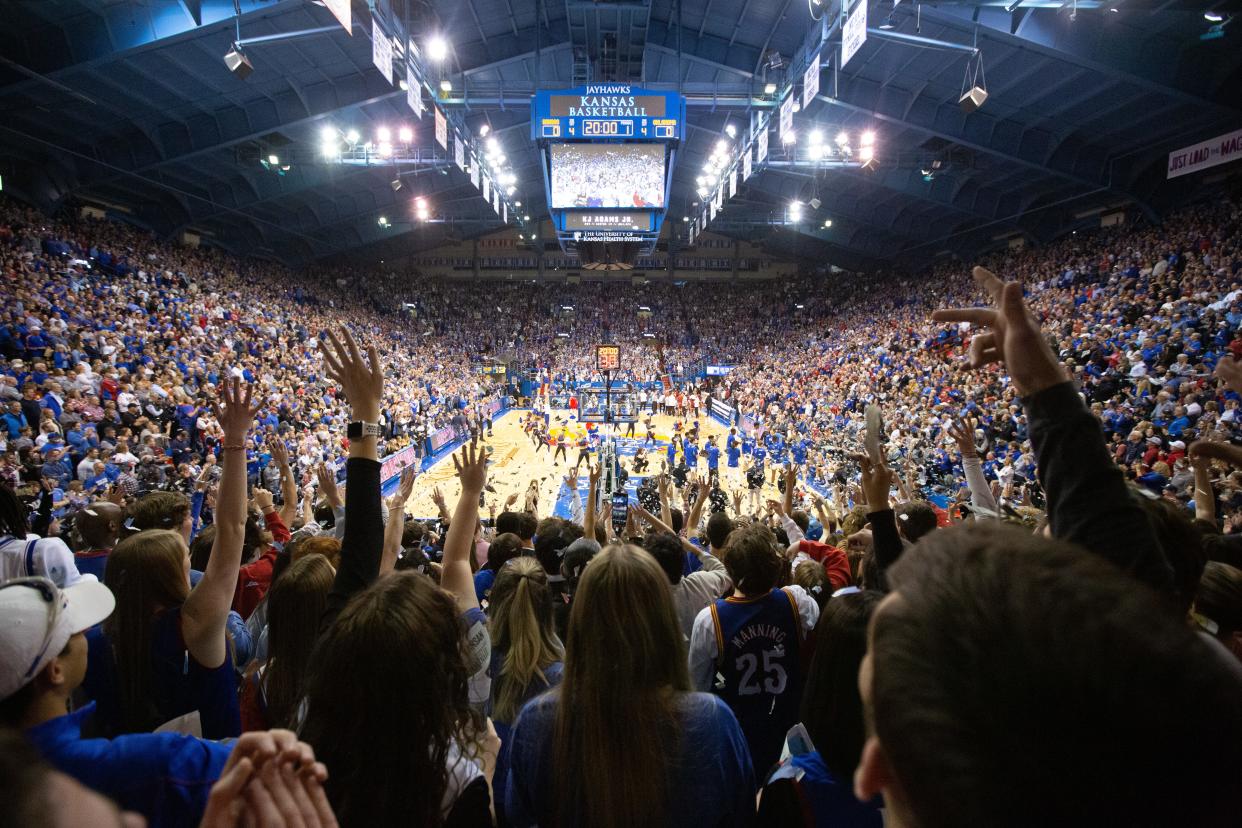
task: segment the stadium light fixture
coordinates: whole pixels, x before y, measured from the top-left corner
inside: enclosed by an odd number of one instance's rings
[[[735,125],[730,123],[726,125],[725,130],[726,133],[730,139],[735,138],[737,133],[737,129]]]
[[[402,186],[402,183],[399,178],[394,178],[390,183],[391,188],[395,192],[400,190]]]
[[[488,138],[486,144],[487,148],[490,153],[498,153],[500,148],[498,140],[493,136]]]
[[[859,160],[865,165],[871,162],[874,158],[874,147],[869,145],[863,145],[859,151]]]
[[[811,131],[808,136],[810,145],[817,147],[823,144],[823,131],[817,128]]]
[[[336,156],[338,147],[335,141],[325,141],[321,146],[321,153],[324,158],[330,159]]]
[[[530,215],[528,214],[524,214],[523,217],[523,221],[529,221],[530,219]]]
[[[722,154],[726,153],[728,149],[728,141],[723,138],[717,141],[716,148],[716,152]]]
[[[268,163],[273,166],[278,166],[280,162],[278,156],[273,154],[269,154],[267,158]]]
[[[402,126],[399,131],[399,137],[401,142],[408,145],[413,139],[413,132],[411,128],[407,126]]]
[[[836,142],[838,146],[844,147],[848,145],[849,140],[848,135],[845,131],[842,131],[837,134],[836,138]]]
[[[385,141],[378,144],[378,152],[380,156],[386,158],[391,156],[393,151],[392,143]]]
[[[812,144],[808,150],[808,155],[811,160],[815,161],[822,160],[824,153],[824,147],[820,144]]]
[[[1209,10],[1204,12],[1203,16],[1206,21],[1213,23],[1219,23],[1224,20],[1224,16],[1221,12],[1213,10]]]
[[[486,137],[490,133],[491,129],[489,124],[485,123],[478,129],[478,135],[481,137]]]
[[[452,84],[449,79],[445,78],[440,81],[439,87],[442,93],[447,93],[452,91]]]
[[[826,219],[823,224],[824,229],[825,228],[831,228],[833,223],[831,219]]]
[[[689,217],[687,216],[683,216],[683,222],[689,222]]]
[[[782,137],[782,143],[787,144],[794,144],[796,141],[796,130],[788,130]]]
[[[764,92],[765,95],[772,95],[776,93],[777,86],[774,82],[770,82],[766,84],[765,83]]]
[[[240,80],[245,80],[253,71],[253,65],[249,59],[235,43],[230,50],[223,55],[223,60],[228,70]]]
[[[699,187],[696,191],[700,198],[706,198],[708,191],[705,187]]]
[[[378,219],[378,225],[381,227],[388,227],[389,223],[388,219],[384,216],[381,215]]]
[[[795,200],[790,202],[789,207],[789,217],[792,222],[800,222],[802,218],[802,205],[800,201]]]
[[[448,49],[447,41],[441,35],[436,35],[431,38],[427,44],[427,52],[430,59],[436,62],[441,62],[447,57]]]
[[[506,189],[506,195],[512,196],[515,191],[515,187],[513,186],[508,186]]]
[[[382,126],[377,129],[377,142],[381,144],[390,142],[391,138],[391,132],[389,128],[385,126]]]
[[[321,128],[321,140],[325,143],[335,141],[337,136],[337,129],[329,125]]]
[[[513,205],[517,208],[521,208],[523,202],[519,201],[515,201]]]
[[[351,145],[356,143],[360,140],[360,136],[359,132],[355,129],[350,129],[346,135],[346,139]]]

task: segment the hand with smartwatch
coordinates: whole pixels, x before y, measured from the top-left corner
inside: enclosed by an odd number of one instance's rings
[[[378,460],[377,438],[380,433],[379,417],[383,388],[383,373],[375,346],[368,345],[365,358],[353,337],[346,328],[338,334],[327,330],[321,344],[327,377],[340,386],[350,405],[352,413],[347,435],[350,439],[349,457]]]

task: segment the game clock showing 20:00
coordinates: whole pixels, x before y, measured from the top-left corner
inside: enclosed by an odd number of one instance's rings
[[[597,371],[612,371],[619,369],[619,346],[613,345],[597,345],[596,349],[597,367]]]

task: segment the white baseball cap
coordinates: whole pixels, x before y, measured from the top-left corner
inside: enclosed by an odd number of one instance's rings
[[[48,578],[32,577],[12,580],[0,584],[0,699],[7,698],[33,680],[49,662],[63,651],[71,636],[84,631],[106,619],[115,608],[115,598],[106,586],[94,580],[84,580],[61,590]]]

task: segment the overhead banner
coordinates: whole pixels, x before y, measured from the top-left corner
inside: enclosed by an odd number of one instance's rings
[[[490,177],[489,179],[485,174],[482,179],[483,184],[482,191],[484,200],[490,204],[492,192]]]
[[[844,68],[866,40],[867,12],[867,0],[855,0],[854,6],[850,11],[842,30],[841,62],[839,67]]]
[[[323,0],[323,4],[334,15],[345,30],[352,36],[352,15],[351,0]]]
[[[1167,178],[1170,179],[1234,161],[1242,158],[1242,128],[1200,143],[1169,153]]]
[[[738,171],[735,167],[729,174],[729,189],[728,196],[731,200],[735,196],[738,188]]]
[[[501,202],[501,212],[502,222],[506,224],[508,223],[507,212],[507,202]]]
[[[438,106],[435,109],[435,136],[438,143],[446,150],[448,149],[448,138],[446,117]]]
[[[750,146],[748,144],[744,149],[742,159],[742,182],[750,178],[752,171],[752,154]]]
[[[372,58],[375,65],[391,86],[393,82],[392,53],[392,45],[390,39],[380,28],[377,21],[373,18],[372,25],[372,43],[373,49]]]
[[[765,119],[761,125],[756,144],[756,155],[755,162],[762,164],[765,160],[768,153],[768,137],[767,120]]]
[[[816,96],[819,90],[820,68],[820,53],[817,52],[812,58],[803,76],[802,109],[804,113],[809,104]]]
[[[477,189],[481,189],[480,170],[480,164],[477,158],[475,158],[470,166],[469,174],[471,183]]]
[[[499,191],[497,188],[493,188],[492,197],[492,206],[494,211],[499,215],[501,211],[500,208],[500,202]]]
[[[454,130],[454,151],[455,161],[460,170],[466,170],[465,153],[465,144],[460,134]]]
[[[795,96],[791,89],[790,93],[780,105],[779,118],[779,137],[782,144],[786,143],[788,135],[791,135],[793,130],[793,111]]]
[[[407,94],[407,103],[410,108],[415,114],[417,118],[421,120],[424,110],[422,98],[422,87],[417,77],[412,63],[407,63],[406,70]]]
[[[718,209],[717,204],[714,198],[710,204],[709,212],[711,220],[714,220]]]

